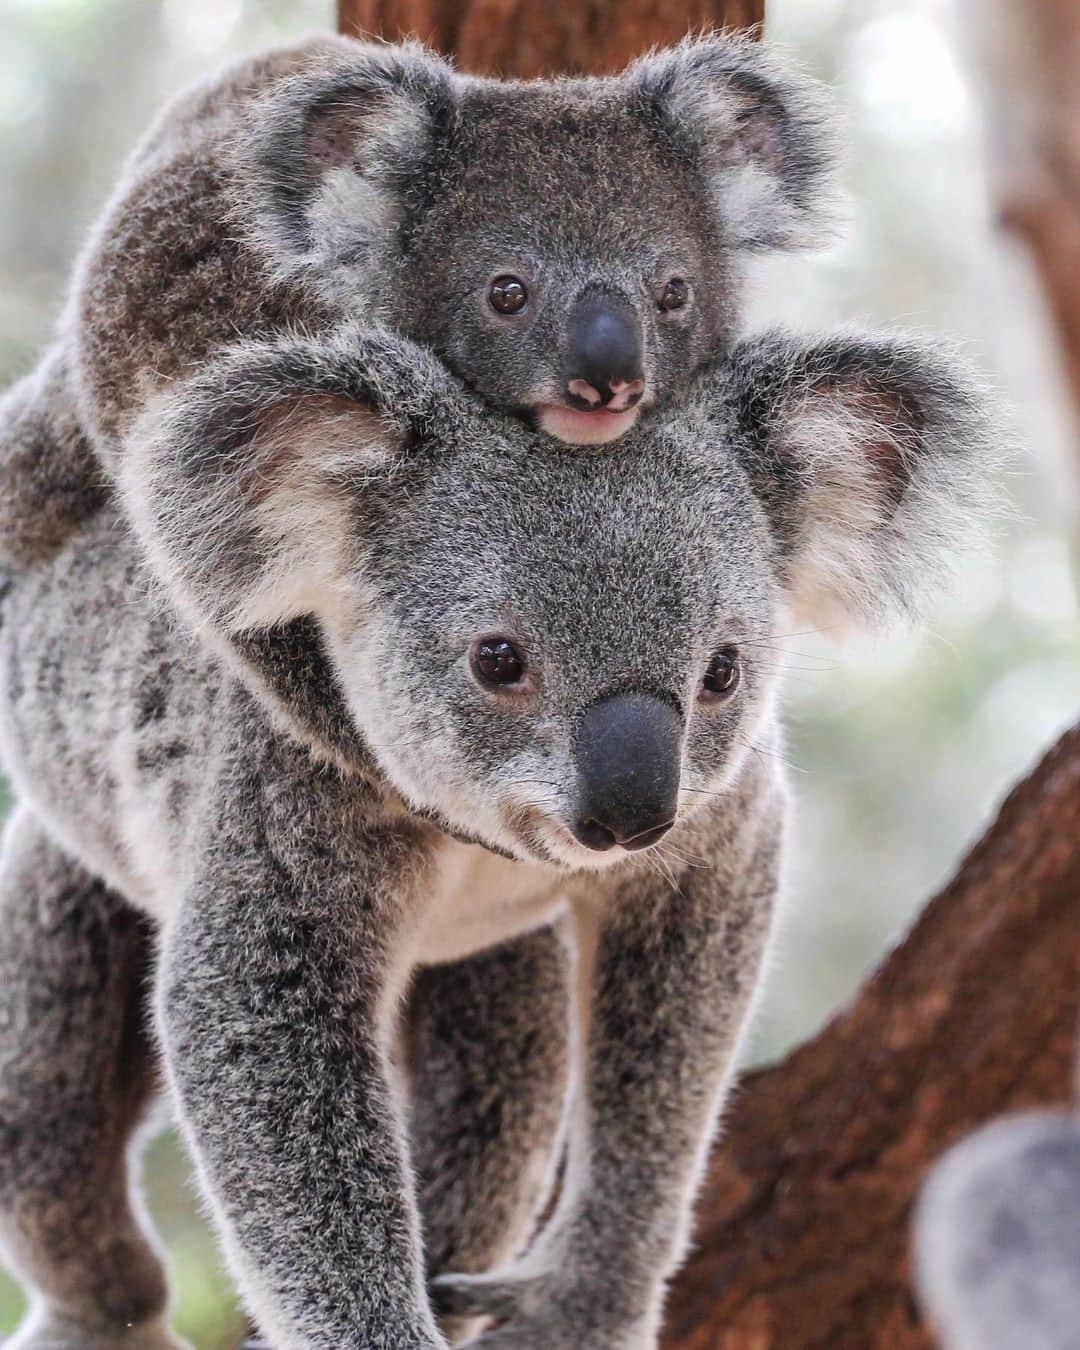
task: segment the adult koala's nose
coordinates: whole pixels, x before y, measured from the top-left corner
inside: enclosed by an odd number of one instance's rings
[[[637,403],[644,392],[642,331],[636,311],[627,299],[615,293],[602,290],[587,290],[575,303],[568,320],[564,383],[567,403],[578,411],[626,412]]]
[[[593,705],[585,715],[577,738],[575,755],[578,778],[577,813],[573,831],[580,843],[601,852],[617,845],[632,851],[657,842],[671,827],[676,816],[681,767],[682,719],[673,704],[651,695],[632,693],[611,696]]]

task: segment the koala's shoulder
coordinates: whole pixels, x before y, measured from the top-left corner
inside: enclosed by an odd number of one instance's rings
[[[77,270],[74,295],[74,348],[85,420],[104,459],[150,393],[149,385],[182,377],[240,332],[247,336],[316,326],[326,319],[314,294],[273,284],[232,219],[231,143],[251,104],[275,85],[309,68],[327,66],[349,54],[358,44],[330,37],[248,59],[184,95],[168,107],[134,153]]]

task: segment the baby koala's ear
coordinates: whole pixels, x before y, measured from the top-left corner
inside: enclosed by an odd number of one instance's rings
[[[396,335],[348,326],[331,339],[245,344],[153,402],[133,429],[124,448],[119,478],[124,504],[159,578],[189,622],[232,634],[273,626],[306,613],[333,613],[362,543],[365,505],[404,460],[431,406],[453,400],[453,391],[440,388],[450,381],[430,356]]]
[[[438,132],[450,124],[455,101],[455,76],[449,64],[419,44],[343,44],[333,47],[323,63],[280,82],[254,104],[232,146],[239,224],[278,278],[303,272],[326,289],[356,286],[356,278],[389,256],[404,208],[404,192],[434,148]]]
[[[993,495],[991,477],[1000,455],[1000,438],[989,395],[971,369],[952,354],[923,341],[893,336],[840,336],[808,341],[780,334],[745,342],[735,349],[726,372],[740,454],[768,518],[783,584],[793,608],[816,625],[844,626],[852,620],[873,624],[899,613],[914,615],[928,586],[946,567],[951,555],[977,532]]]
[[[650,115],[690,154],[704,176],[724,238],[732,247],[753,250],[786,250],[819,246],[834,233],[838,220],[838,194],[833,183],[837,154],[833,111],[822,85],[776,59],[761,43],[719,34],[685,42],[637,61],[624,75]]]

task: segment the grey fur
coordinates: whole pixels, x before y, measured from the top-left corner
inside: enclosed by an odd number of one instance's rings
[[[100,509],[107,495],[106,476],[81,425],[72,398],[69,365],[62,348],[54,347],[43,356],[37,368],[0,396],[0,488],[5,494],[0,510],[0,562],[25,567],[49,557],[69,539],[71,532]]]
[[[13,1265],[37,1295],[24,1332],[8,1345],[126,1347],[130,1350],[159,1350],[172,1345],[163,1324],[166,1300],[165,1277],[126,1174],[127,1141],[144,1116],[154,1090],[154,1058],[146,1024],[145,983],[150,967],[150,924],[48,838],[29,812],[18,810],[7,826],[0,889],[0,1198],[0,1237]]]
[[[693,369],[728,344],[739,320],[743,250],[794,246],[829,213],[833,159],[829,113],[815,85],[752,44],[717,35],[639,62],[619,78],[510,82],[462,76],[420,45],[382,46],[329,37],[242,61],[178,97],[136,147],[81,257],[48,369],[0,406],[0,557],[23,555],[30,521],[49,520],[47,539],[62,542],[101,485],[94,458],[114,470],[125,431],[153,395],[235,341],[294,330],[317,331],[345,317],[382,321],[432,347],[469,384],[496,404],[524,412],[564,401],[568,316],[583,291],[604,286],[624,297],[644,328],[647,403],[661,401],[682,388]],[[484,297],[499,272],[520,272],[534,292],[526,313],[511,321],[492,312]],[[656,309],[655,290],[675,271],[693,283],[691,304],[665,317]],[[32,430],[28,396],[37,395],[41,423],[63,416],[66,427],[51,439]]]
[[[1074,1115],[1035,1113],[995,1121],[955,1146],[933,1170],[921,1197],[914,1226],[917,1286],[946,1350],[1075,1350],[1080,1343],[1080,1121]]]
[[[168,1087],[232,1268],[262,1331],[277,1348],[445,1346],[425,1284],[456,1334],[487,1313],[500,1320],[474,1342],[488,1350],[638,1350],[655,1344],[665,1284],[685,1248],[695,1184],[759,979],[778,879],[785,796],[777,756],[775,641],[789,608],[826,606],[858,618],[906,608],[983,471],[986,428],[964,369],[931,350],[888,340],[763,338],[702,373],[679,406],[648,417],[616,445],[584,455],[489,409],[425,351],[392,332],[346,325],[326,335],[244,343],[170,388],[131,424],[118,460],[122,511],[106,504],[53,559],[10,571],[0,613],[0,739],[26,815],[66,855],[160,928],[153,1007]],[[590,853],[574,841],[577,730],[597,699],[634,689],[666,698],[684,723],[678,823],[646,853]],[[466,655],[473,637],[509,631],[529,660],[533,684],[504,698],[473,683]],[[573,1015],[568,1160],[559,1203],[534,1242],[527,1233],[549,1187],[562,1129],[568,1002]],[[734,642],[742,649],[742,683],[726,703],[700,702],[700,681],[715,649]],[[59,1145],[49,1133],[20,1136],[34,1175],[50,1175]],[[86,1286],[50,1306],[66,1324],[88,1318]],[[29,1024],[15,1041],[24,1063],[41,1073]],[[566,929],[573,975],[570,999],[554,927]],[[5,908],[21,904],[21,871],[9,867]],[[69,960],[41,933],[42,960]],[[98,1147],[117,1163],[114,1136],[99,1130]],[[48,1251],[31,1277],[49,1292]]]
[[[564,936],[553,928],[543,928],[515,942],[506,943],[463,962],[423,967],[417,974],[408,1005],[406,1037],[410,1108],[410,1148],[423,1224],[426,1267],[430,1278],[450,1271],[478,1274],[513,1260],[532,1235],[554,1185],[564,1127],[567,1092],[570,994]],[[453,1343],[478,1329],[476,1317],[442,1317],[441,1328]]]

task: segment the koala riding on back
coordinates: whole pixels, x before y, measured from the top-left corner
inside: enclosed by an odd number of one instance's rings
[[[701,362],[722,353],[738,329],[746,253],[805,247],[827,234],[832,203],[832,127],[820,90],[756,44],[718,35],[646,57],[617,77],[516,82],[465,76],[424,48],[324,39],[241,62],[174,101],[138,145],[82,255],[55,346],[0,407],[0,556],[36,557],[95,507],[101,495],[101,464],[114,471],[125,431],[153,394],[235,341],[294,331],[316,332],[344,318],[383,322],[433,349],[476,393],[570,443],[598,445],[625,433],[642,410],[678,392]]]

